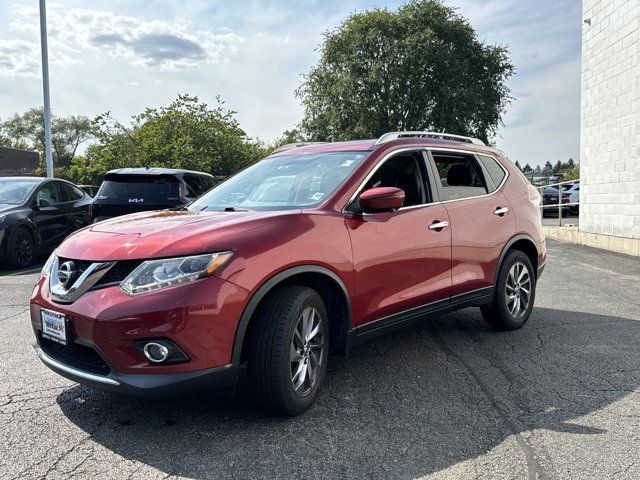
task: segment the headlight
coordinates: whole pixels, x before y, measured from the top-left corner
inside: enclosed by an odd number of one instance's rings
[[[177,285],[211,275],[225,264],[232,256],[234,252],[222,252],[216,253],[176,258],[162,259],[145,261],[139,266],[121,282],[120,287],[127,294],[132,295]]]
[[[41,277],[45,275],[45,274],[49,274],[53,264],[56,257],[56,251],[54,250],[45,263],[41,271],[40,275]]]

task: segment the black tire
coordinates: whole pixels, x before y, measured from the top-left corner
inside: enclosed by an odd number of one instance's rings
[[[270,294],[259,310],[255,325],[251,328],[247,364],[247,373],[250,390],[258,407],[271,413],[290,416],[298,415],[309,409],[315,401],[325,375],[329,349],[329,332],[327,311],[320,295],[312,288],[297,286],[285,286]],[[305,312],[309,315],[313,312],[313,318],[320,317],[319,326],[314,338],[321,338],[322,348],[306,346],[293,362],[294,352],[293,347],[301,336],[294,341],[294,330],[298,332]],[[315,375],[315,381],[303,382],[297,392],[294,386],[294,369],[296,373],[306,357],[309,365],[304,368],[304,377]],[[315,362],[316,368],[311,367]],[[304,378],[298,375],[297,379]]]
[[[481,306],[481,310],[484,320],[492,327],[498,330],[513,330],[521,328],[529,318],[535,302],[536,275],[530,260],[526,254],[518,250],[512,250],[507,253],[501,265],[496,284],[493,301],[489,304]],[[521,272],[520,266],[524,267],[529,280],[529,296],[525,295],[525,276],[522,280],[522,286],[515,289],[511,286],[513,282],[510,277],[511,271]],[[520,298],[512,300],[517,295]],[[526,308],[524,302],[527,297]]]
[[[33,235],[25,227],[17,227],[12,233],[9,239],[7,247],[7,263],[14,268],[26,268],[32,264],[37,255],[35,241]]]

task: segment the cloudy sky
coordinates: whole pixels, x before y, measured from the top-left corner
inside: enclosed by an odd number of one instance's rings
[[[349,13],[383,6],[393,9],[403,2],[392,0],[224,0],[49,0],[48,6],[51,94],[52,108],[57,115],[82,114],[91,116],[108,110],[123,123],[146,107],[167,104],[179,93],[191,93],[212,104],[219,94],[234,111],[246,133],[269,141],[297,124],[303,112],[293,93],[302,77],[318,59],[316,48],[322,40],[322,33],[337,26]],[[515,100],[509,108],[495,143],[513,158],[533,165],[579,155],[581,0],[445,0],[470,20],[482,41],[507,45],[517,70],[509,85]],[[37,0],[1,0],[0,5],[0,119],[42,103]]]

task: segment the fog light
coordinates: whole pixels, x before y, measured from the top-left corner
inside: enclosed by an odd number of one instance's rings
[[[134,341],[134,345],[141,355],[153,364],[170,364],[184,362],[188,362],[190,359],[186,353],[173,341],[165,338],[160,338],[156,339],[152,339],[138,340]]]
[[[164,362],[168,358],[169,354],[169,350],[166,346],[159,343],[153,342],[149,342],[144,345],[143,350],[145,357],[150,361],[154,363],[159,363]]]

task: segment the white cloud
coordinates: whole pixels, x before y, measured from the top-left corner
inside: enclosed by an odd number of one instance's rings
[[[230,31],[215,32],[208,30],[194,30],[189,23],[180,21],[171,23],[158,20],[149,21],[105,11],[82,9],[73,9],[63,10],[55,6],[48,9],[49,40],[52,46],[51,51],[52,62],[69,64],[74,61],[81,62],[85,50],[96,49],[104,51],[114,58],[124,60],[136,66],[157,67],[164,69],[192,68],[202,64],[227,62],[243,41],[242,37]],[[35,7],[22,5],[15,8],[14,12],[15,18],[10,25],[14,30],[35,35],[39,34],[39,25],[36,20],[38,13]],[[31,48],[37,48],[35,42]]]
[[[15,76],[38,76],[40,65],[39,56],[40,52],[34,43],[28,41],[17,39],[0,39],[0,75]]]

